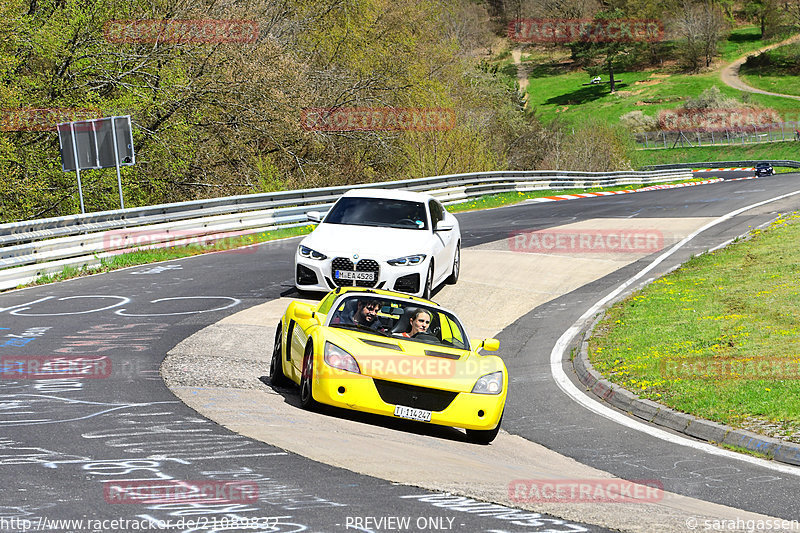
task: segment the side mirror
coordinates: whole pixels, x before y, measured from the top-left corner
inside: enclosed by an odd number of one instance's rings
[[[307,320],[313,318],[315,314],[312,307],[310,305],[300,302],[296,302],[294,308],[294,315],[299,319],[303,320]]]
[[[455,226],[452,222],[449,222],[442,220],[437,223],[436,227],[436,231],[449,231],[453,230]]]
[[[499,340],[492,338],[486,339],[471,339],[470,344],[476,351],[482,349],[488,351],[497,351],[499,348]]]
[[[318,211],[310,211],[305,214],[309,222],[320,223],[322,219],[322,214]]]
[[[483,340],[481,344],[481,348],[487,351],[498,351],[500,343],[498,339],[492,338],[488,338]]]

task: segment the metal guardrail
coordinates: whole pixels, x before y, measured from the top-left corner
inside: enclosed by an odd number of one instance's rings
[[[0,225],[0,289],[11,288],[43,275],[61,271],[65,267],[93,266],[99,263],[101,258],[138,249],[179,245],[189,243],[206,243],[228,237],[308,224],[305,213],[312,208],[325,213],[340,195],[351,189],[390,188],[426,192],[446,204],[458,203],[489,194],[508,192],[527,192],[544,189],[588,188],[682,180],[691,178],[691,172],[667,169],[646,172],[628,171],[601,173],[550,171],[485,172],[346,186],[247,195],[177,203],[11,223]]]
[[[756,163],[763,162],[769,163],[774,167],[800,168],[800,162],[792,160],[750,160],[746,161],[698,162],[675,164],[652,165],[644,167],[645,170],[668,170],[683,169],[704,168],[735,167],[748,167],[755,166]]]

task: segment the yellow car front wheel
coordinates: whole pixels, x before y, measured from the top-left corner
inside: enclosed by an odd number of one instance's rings
[[[466,429],[467,437],[470,442],[477,444],[488,445],[494,440],[499,432],[502,420],[503,414],[501,416],[496,427],[491,430],[478,430]]]

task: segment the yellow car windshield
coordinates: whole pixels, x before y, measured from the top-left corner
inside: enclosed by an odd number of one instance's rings
[[[459,321],[454,315],[435,307],[414,302],[372,294],[366,295],[362,294],[341,298],[329,314],[329,326],[373,332],[380,335],[396,337],[431,344],[462,349],[469,349],[468,339]]]

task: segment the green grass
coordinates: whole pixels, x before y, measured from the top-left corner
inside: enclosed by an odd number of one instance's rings
[[[760,29],[755,26],[739,27],[732,30],[728,38],[721,42],[719,49],[722,61],[728,63],[758,49],[770,44],[782,41],[791,35],[789,34],[782,34],[770,39],[764,40],[760,39]]]
[[[800,103],[786,98],[740,92],[723,84],[717,72],[693,75],[683,74],[663,74],[656,71],[641,72],[623,72],[616,75],[622,82],[615,93],[611,94],[607,85],[581,86],[589,78],[583,73],[572,73],[542,78],[530,78],[528,89],[529,106],[534,109],[538,117],[545,122],[558,118],[570,124],[576,125],[584,121],[587,116],[595,117],[612,124],[618,123],[621,116],[631,111],[639,110],[655,118],[661,110],[678,108],[691,97],[695,97],[713,86],[717,86],[724,95],[741,101],[743,105],[750,104],[774,109],[787,120],[797,120]]]
[[[740,71],[740,77],[748,84],[756,88],[772,92],[800,96],[800,43],[794,43],[790,45],[783,46],[761,54],[754,64],[744,64]],[[792,120],[800,121],[800,113],[798,113]],[[800,108],[800,101],[796,105]]]
[[[768,76],[770,75],[741,75],[744,82],[753,87],[763,90],[776,93],[791,95],[800,96],[800,76],[781,75]],[[787,120],[800,121],[800,113],[796,112],[793,117],[786,117]],[[796,104],[800,108],[800,101]]]
[[[753,230],[752,238],[718,251],[693,258],[678,270],[658,280],[609,309],[589,341],[590,358],[595,368],[611,381],[644,397],[702,418],[749,429],[767,424],[782,436],[800,441],[800,356],[797,349],[800,332],[800,286],[796,283],[800,269],[800,248],[786,245],[800,241],[800,215],[795,213],[778,219],[765,230]],[[799,370],[775,377],[753,365],[768,361],[779,361]],[[719,363],[734,357],[740,364],[729,374],[713,370],[703,371],[699,364]]]
[[[795,120],[800,108],[799,102],[783,98],[741,92],[723,84],[717,71],[695,74],[687,74],[666,70],[652,69],[641,71],[615,73],[615,79],[619,82],[615,94],[610,93],[609,84],[595,85],[582,85],[589,82],[590,76],[583,70],[571,71],[562,64],[543,60],[531,68],[528,90],[529,106],[541,120],[546,122],[558,118],[569,124],[578,125],[589,115],[613,124],[618,122],[621,116],[631,111],[639,110],[650,116],[656,116],[659,110],[679,108],[685,100],[698,95],[712,86],[717,86],[724,95],[740,100],[744,104],[751,104],[774,109],[788,120]],[[758,37],[758,30],[753,27],[735,29],[720,48],[725,63],[777,40],[762,41]],[[603,80],[608,81],[607,75],[603,74]]]
[[[464,202],[448,206],[447,209],[451,213],[493,208],[518,203],[528,199],[539,198],[550,196],[585,193],[590,192],[627,190],[635,190],[653,185],[657,185],[659,183],[652,183],[650,184],[633,184],[621,186],[567,189],[552,190],[548,189],[533,191],[525,193],[521,192],[514,192],[486,195]],[[676,184],[697,181],[698,177],[694,179],[673,181],[667,183]]]
[[[691,147],[670,149],[645,149],[636,151],[636,165],[643,166],[661,164],[721,161],[756,160],[791,160],[800,161],[800,142],[792,141],[745,145]],[[790,131],[787,135],[791,135]]]

